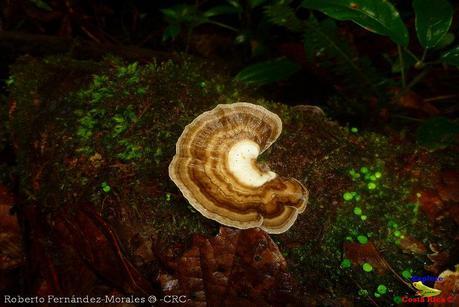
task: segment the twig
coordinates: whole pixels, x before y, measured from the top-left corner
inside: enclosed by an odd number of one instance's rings
[[[428,49],[427,48],[425,49],[424,50],[420,61],[423,62],[424,62],[425,59],[427,54]]]
[[[45,35],[29,34],[20,32],[6,31],[0,31],[0,49],[11,50],[12,55],[24,54],[28,53],[34,55],[45,55],[60,54],[70,52],[76,55],[80,58],[100,58],[110,53],[116,55],[129,59],[133,59],[141,61],[150,61],[154,58],[161,60],[175,59],[180,60],[179,56],[169,52],[158,51],[132,46],[125,46],[107,43],[100,44],[87,40],[75,40],[61,37]]]
[[[374,301],[370,295],[367,295],[366,298],[375,306],[380,306],[375,300]],[[350,274],[349,276],[353,282],[357,285],[358,288],[362,290],[363,288]]]
[[[424,99],[425,102],[429,102],[441,100],[445,100],[458,97],[458,95],[454,95],[454,94],[452,95],[445,95],[433,97]]]
[[[394,118],[398,118],[412,121],[421,122],[422,122],[422,120],[415,118],[410,117],[401,115],[395,115],[391,116]]]
[[[397,45],[397,48],[399,56],[400,68],[402,84],[402,86],[403,90],[406,86],[406,81],[405,72],[404,61],[402,53],[401,46],[399,45]]]
[[[208,19],[207,23],[213,24],[220,27],[230,30],[234,32],[238,32],[238,29],[237,29],[233,27],[217,21],[209,20]]]

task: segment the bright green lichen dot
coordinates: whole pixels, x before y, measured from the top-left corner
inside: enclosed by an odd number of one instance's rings
[[[398,226],[399,225],[392,220],[391,219],[388,223],[388,227],[397,228]]]
[[[368,171],[369,171],[367,167],[361,167],[360,170],[361,173],[364,174],[368,173]]]
[[[381,284],[379,286],[378,284],[377,291],[380,294],[386,294],[387,292],[387,287],[385,285]]]
[[[362,266],[362,269],[366,272],[371,272],[373,269],[372,265],[368,263],[364,263]]]
[[[107,182],[102,182],[101,187],[104,192],[107,193],[111,191],[111,187],[109,186]]]
[[[411,272],[409,270],[405,270],[402,272],[402,276],[406,279],[410,279],[412,276]]]
[[[383,177],[382,176],[381,172],[377,171],[379,172],[375,172],[374,176],[379,179],[379,178]]]
[[[350,192],[345,192],[343,195],[343,199],[346,201],[350,201],[353,197],[353,194]]]
[[[354,127],[352,127],[351,130],[351,132],[356,133],[358,132],[358,128]]]
[[[353,211],[355,213],[353,214],[360,215],[362,214],[362,211],[360,207],[355,207]]]
[[[351,267],[351,263],[350,259],[343,259],[340,266],[343,268],[347,268]]]
[[[368,189],[373,190],[376,188],[376,184],[372,182],[371,182],[369,183],[368,184]]]
[[[381,294],[377,292],[376,293],[375,291],[374,296],[377,298],[381,297]]]
[[[358,292],[358,295],[361,296],[368,296],[368,291],[364,289],[360,289]]]
[[[394,236],[399,237],[401,236],[401,232],[398,230],[394,232]]]
[[[393,299],[394,303],[399,304],[403,303],[402,302],[402,300],[400,296],[394,296]]]
[[[357,238],[358,241],[360,241],[358,242],[362,244],[366,244],[368,241],[367,237],[363,235],[359,235]]]
[[[360,217],[362,221],[365,221],[367,218],[367,216],[365,215],[361,215]]]

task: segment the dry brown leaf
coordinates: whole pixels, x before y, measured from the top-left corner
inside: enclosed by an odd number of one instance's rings
[[[444,210],[444,206],[442,201],[435,190],[426,190],[421,192],[421,196],[419,199],[419,201],[421,205],[421,209],[424,213],[429,219],[431,221],[433,221],[442,214]]]
[[[459,171],[443,171],[441,174],[441,182],[437,188],[440,196],[443,201],[459,202]]]
[[[348,242],[344,244],[344,251],[345,257],[351,260],[354,265],[356,264],[361,265],[366,262],[371,264],[376,271],[381,274],[385,273],[389,268],[388,264],[377,249],[371,241],[365,244],[355,243]]]
[[[11,214],[11,209],[14,203],[14,199],[12,195],[5,187],[0,185],[0,270],[9,270],[17,267],[23,262],[23,255],[21,243],[21,236],[20,229],[16,215]]]
[[[435,283],[434,288],[441,290],[443,292],[435,299],[440,299],[445,301],[445,303],[435,303],[434,305],[435,307],[446,306],[459,306],[459,265],[456,265],[455,270],[456,271],[446,270],[439,275],[439,279]]]
[[[238,230],[221,226],[219,234],[215,237],[209,238],[198,235],[194,235],[192,247],[173,262],[167,264],[171,272],[162,271],[158,277],[164,294],[171,295],[186,295],[189,306],[274,306],[287,304],[291,299],[292,285],[291,278],[287,271],[287,264],[277,246],[271,239],[267,233],[259,229]]]
[[[414,92],[413,91],[409,91],[401,96],[398,101],[399,105],[404,108],[417,110],[429,115],[435,115],[439,113],[439,110],[433,105],[427,102],[420,96]]]
[[[431,243],[429,246],[433,253],[427,255],[427,258],[432,261],[432,264],[428,265],[424,265],[426,270],[435,274],[439,274],[442,270],[447,264],[449,260],[449,254],[448,252],[444,250],[440,250],[440,249],[436,244]]]
[[[400,247],[405,253],[420,254],[425,254],[427,253],[427,249],[425,245],[421,242],[413,237],[405,234],[404,238],[400,239]]]

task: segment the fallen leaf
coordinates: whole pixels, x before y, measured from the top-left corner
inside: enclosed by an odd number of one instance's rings
[[[427,102],[420,96],[416,93],[412,91],[408,91],[408,92],[399,97],[398,103],[399,105],[400,106],[404,108],[417,110],[429,115],[435,115],[439,113],[439,110],[433,105]]]
[[[376,271],[380,274],[384,273],[389,269],[389,265],[372,242],[364,244],[348,242],[344,244],[344,251],[345,257],[351,260],[354,265],[361,265],[365,263],[371,264]]]
[[[287,271],[287,264],[277,246],[271,239],[267,233],[259,229],[238,230],[221,226],[219,234],[215,237],[209,238],[198,235],[194,235],[192,247],[173,262],[169,264],[169,272],[163,269],[158,278],[165,295],[186,295],[191,306],[283,306],[289,302],[293,287],[291,278]]]
[[[130,295],[144,296],[145,295],[158,294],[153,285],[140,272],[126,255],[116,233],[110,225],[90,206],[81,205],[76,208],[67,208],[52,214],[45,214],[36,206],[29,205],[25,211],[25,217],[28,222],[30,231],[29,236],[33,238],[28,251],[28,276],[30,287],[30,292],[38,296],[55,295],[70,296],[76,293],[93,296],[106,295],[113,293],[121,293],[125,296]]]
[[[459,264],[455,266],[455,271],[447,270],[443,271],[438,277],[439,280],[436,281],[434,287],[435,288],[442,291],[440,295],[435,298],[444,298],[447,303],[438,303],[434,304],[435,307],[446,306],[459,306]]]
[[[14,198],[7,188],[1,185],[0,186],[0,289],[13,289],[19,287],[19,273],[24,261],[24,255],[22,245],[22,239],[20,227],[18,221],[17,216],[12,214],[11,210],[14,203]]]
[[[423,243],[411,236],[407,235],[406,235],[401,239],[400,240],[400,247],[405,253],[420,254],[425,254],[427,253],[427,249]]]
[[[424,265],[426,270],[435,274],[439,274],[442,270],[447,264],[449,260],[449,254],[448,252],[444,250],[440,250],[440,249],[436,244],[430,243],[429,247],[433,253],[427,255],[427,257],[431,262],[432,260],[432,264],[428,265]]]
[[[442,200],[446,202],[446,201],[459,202],[459,171],[442,171],[440,177],[441,175],[441,182],[437,188],[439,194]]]
[[[23,254],[21,242],[22,242],[20,229],[17,216],[12,214],[11,211],[14,201],[13,195],[3,186],[0,185],[0,270],[8,270],[16,268],[21,265],[23,258]]]
[[[436,192],[437,191],[430,190],[426,190],[421,192],[421,196],[419,199],[419,201],[421,205],[421,209],[424,213],[429,219],[431,221],[435,221],[437,217],[439,217],[442,213],[444,208],[442,200],[440,198]]]

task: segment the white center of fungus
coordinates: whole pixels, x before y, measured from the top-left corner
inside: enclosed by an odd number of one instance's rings
[[[242,140],[231,147],[231,148],[228,154],[228,162],[230,171],[237,179],[241,183],[249,186],[258,187],[273,179],[278,175],[271,171],[265,172],[261,172],[255,165],[256,158],[258,157],[260,150],[258,143],[248,140]]]

